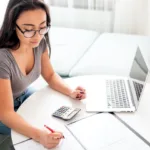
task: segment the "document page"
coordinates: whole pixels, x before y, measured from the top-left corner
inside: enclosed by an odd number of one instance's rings
[[[60,131],[62,131],[65,137],[65,139],[62,139],[62,140],[59,145],[55,148],[51,149],[52,150],[84,150],[84,149],[80,144],[68,130],[65,126],[58,127],[58,126],[56,127],[60,129]],[[28,141],[23,142],[14,146],[15,150],[48,150],[45,148],[40,144],[32,140],[28,140]]]
[[[114,116],[110,114],[106,113],[100,113],[102,114],[97,114],[69,125],[67,127],[70,131],[87,150],[136,150],[149,150],[150,148],[147,144],[136,135],[130,130]]]

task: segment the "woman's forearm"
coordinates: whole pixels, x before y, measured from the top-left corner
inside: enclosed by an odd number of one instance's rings
[[[64,81],[57,73],[54,73],[51,77],[51,78],[48,82],[49,86],[55,90],[56,90],[66,95],[70,95],[72,91],[72,90]]]
[[[39,140],[39,136],[40,130],[32,126],[25,121],[20,115],[15,112],[8,112],[4,114],[2,120],[2,121],[5,125],[19,133],[24,135],[30,138],[32,138],[37,141]]]

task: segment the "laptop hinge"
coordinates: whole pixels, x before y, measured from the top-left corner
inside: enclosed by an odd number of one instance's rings
[[[128,79],[129,92],[130,92],[132,104],[135,108],[136,110],[136,107],[133,95],[131,88],[131,86],[129,81]]]

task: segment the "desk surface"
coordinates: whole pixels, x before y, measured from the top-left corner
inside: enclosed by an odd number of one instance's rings
[[[137,132],[144,138],[149,142],[150,142],[150,113],[150,85],[149,83],[147,84],[145,89],[137,111],[133,113],[116,113],[117,116],[123,121],[127,124]]]
[[[28,122],[34,126],[37,127],[42,128],[43,126],[43,124],[48,117],[50,121],[48,122],[54,121],[58,122],[64,125],[65,124],[81,119],[94,114],[95,113],[86,113],[85,108],[85,106],[86,100],[79,101],[71,99],[71,98],[51,89],[52,88],[48,87],[48,86],[35,93],[26,100],[20,107],[17,112],[19,114]],[[81,109],[80,113],[73,118],[73,120],[67,121],[68,122],[52,117],[51,115],[56,109],[63,105],[81,108]],[[83,81],[83,77],[81,78],[73,78],[73,80],[69,79],[65,79],[68,84],[73,88],[74,88],[79,85],[84,85],[82,86],[87,87],[87,83],[85,79]],[[12,134],[11,132],[13,144],[15,144],[25,140],[28,137],[23,137],[25,136],[19,134],[12,130]]]
[[[19,108],[17,113],[21,115],[25,120],[34,126],[39,128],[43,128],[43,123],[47,122],[47,118],[49,118],[49,123],[53,122],[58,123],[62,125],[79,120],[88,116],[92,115],[94,115],[90,113],[86,113],[85,109],[86,99],[82,101],[77,101],[72,99],[53,90],[47,86],[39,91],[35,93],[26,100],[20,108]],[[141,133],[142,135],[143,136],[149,140],[149,135],[148,137],[149,129],[149,125],[147,120],[148,116],[148,114],[141,119],[141,115],[142,111],[134,113],[137,115],[130,113],[123,115],[125,114],[119,114],[118,116],[122,118],[125,122],[129,123],[132,127],[134,127],[136,131]],[[68,84],[73,88],[74,88],[79,85],[80,85],[86,88],[87,92],[87,98],[89,93],[95,95],[92,97],[96,97],[96,94],[100,92],[99,91],[97,87],[95,87],[95,83],[97,83],[98,79],[104,76],[95,75],[93,76],[84,76],[65,79]],[[81,108],[82,110],[74,119],[67,122],[56,118],[53,118],[51,115],[54,111],[62,105],[64,105]],[[12,131],[12,138],[13,144],[14,144],[18,143],[27,139],[28,138],[24,136],[19,134],[14,131]],[[142,105],[140,104],[141,105],[139,110],[142,110]],[[136,122],[132,121],[133,117],[134,118]],[[140,122],[140,127],[138,124]],[[140,121],[141,121],[142,119],[142,124]]]

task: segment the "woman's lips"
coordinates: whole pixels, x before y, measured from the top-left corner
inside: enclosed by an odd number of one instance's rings
[[[31,41],[31,43],[36,44],[40,43],[37,41]]]

